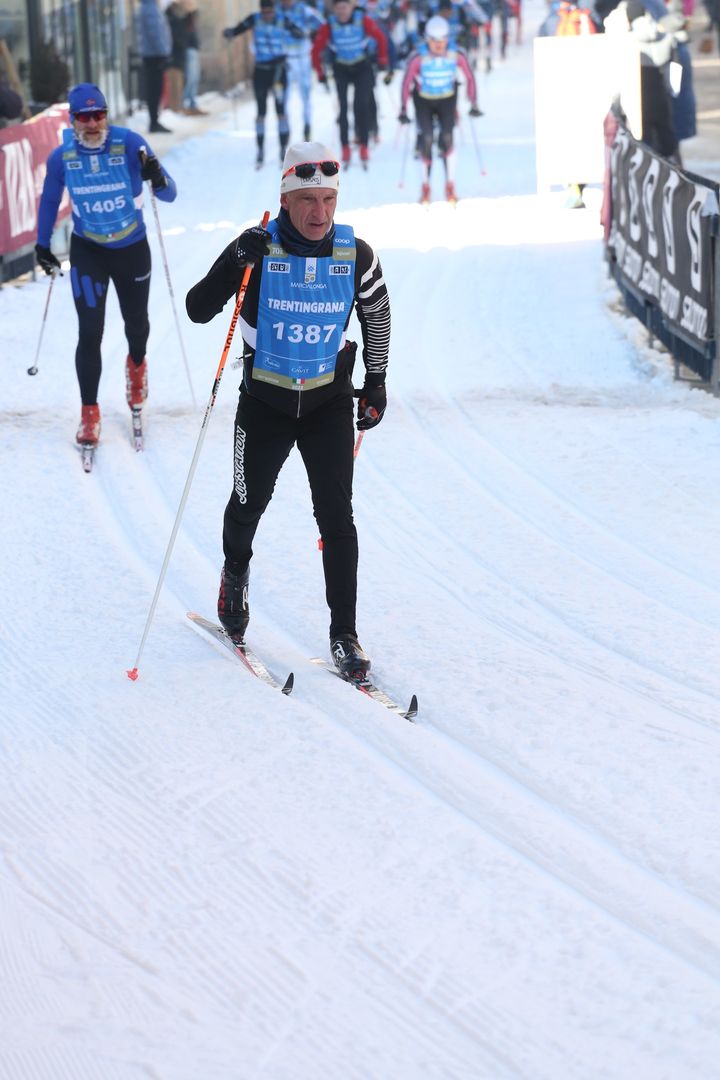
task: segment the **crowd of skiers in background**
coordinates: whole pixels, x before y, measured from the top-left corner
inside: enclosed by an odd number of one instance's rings
[[[500,31],[500,56],[506,56],[511,18],[521,25],[519,0],[425,0],[421,3],[368,0],[363,5],[352,0],[329,0],[322,6],[299,0],[261,0],[259,9],[223,32],[228,41],[250,33],[254,58],[253,87],[256,100],[256,164],[259,168],[265,161],[268,98],[272,98],[277,122],[279,158],[283,156],[290,136],[287,109],[288,91],[295,85],[302,101],[304,139],[312,137],[312,78],[329,89],[331,77],[337,95],[340,155],[343,166],[349,165],[355,152],[364,168],[369,164],[371,144],[379,138],[376,86],[379,77],[389,86],[397,70],[403,71],[399,122],[408,123],[407,104],[412,97],[417,128],[415,150],[425,169],[421,200],[429,200],[433,142],[444,165],[445,197],[455,200],[453,130],[457,121],[458,86],[464,83],[472,117],[480,116],[474,72],[481,50],[485,50],[485,71],[492,70],[493,26],[497,20]]]
[[[522,0],[260,0],[258,9],[222,32],[232,50],[234,39],[249,34],[253,59],[252,85],[256,101],[256,166],[265,163],[269,98],[274,107],[278,157],[281,161],[289,141],[288,96],[294,86],[301,100],[304,139],[312,138],[312,90],[316,82],[337,94],[339,147],[344,166],[355,156],[367,168],[373,143],[378,137],[376,88],[380,79],[388,86],[397,74],[400,85],[399,123],[410,123],[409,104],[413,106],[415,126],[414,154],[422,162],[421,201],[429,201],[433,151],[442,164],[446,198],[455,200],[454,130],[459,120],[458,90],[463,86],[472,118],[482,115],[475,82],[478,69],[490,74],[494,62],[506,56],[509,45],[522,39]],[[697,0],[549,0],[547,16],[537,31],[541,36],[571,36],[596,33],[631,34],[640,45],[643,140],[659,154],[680,162],[680,142],[695,135],[695,102],[687,23]],[[162,70],[167,67],[166,86],[169,108],[199,114],[196,98],[199,67],[196,0],[174,0],[163,14],[159,0],[141,0],[139,9],[151,131],[165,131],[158,118]],[[720,42],[720,0],[706,0],[709,25],[717,25]],[[581,189],[570,196],[569,205],[582,206]]]

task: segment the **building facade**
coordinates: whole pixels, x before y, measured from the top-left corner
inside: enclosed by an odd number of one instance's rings
[[[100,85],[108,100],[111,114],[117,121],[128,115],[142,98],[142,66],[138,52],[134,26],[135,0],[0,0],[0,47],[0,77],[18,81],[32,113],[63,99],[68,86],[81,81],[90,81]],[[227,43],[222,38],[222,28],[234,24],[258,6],[249,0],[201,0],[199,14],[202,71],[201,90],[226,90],[232,81],[247,79],[249,62],[243,51],[229,63]],[[167,7],[165,0],[160,0],[161,8]]]

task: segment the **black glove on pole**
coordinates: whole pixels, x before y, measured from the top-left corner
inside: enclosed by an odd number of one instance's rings
[[[245,270],[238,293],[226,340],[216,373],[209,401],[203,419],[196,447],[178,509],[153,598],[149,610],[134,667],[126,672],[131,681],[137,681],[139,664],[170,559],[202,447],[213,407],[216,399],[224,369],[244,300],[252,269],[249,264]],[[269,211],[265,211],[262,221],[263,230],[269,220]]]
[[[256,263],[269,254],[270,233],[264,228],[255,226],[240,234],[230,252],[230,258],[235,269],[243,269]]]
[[[141,176],[143,181],[149,181],[155,191],[160,190],[168,186],[168,182],[159,161],[155,155],[148,155],[141,150],[139,154],[141,163]]]
[[[381,422],[387,405],[387,396],[384,382],[374,385],[367,382],[359,392],[359,397],[357,411],[357,431],[365,431],[375,427]]]
[[[35,251],[38,264],[47,275],[53,275],[56,271],[60,271],[61,264],[49,248],[39,244],[35,244]]]

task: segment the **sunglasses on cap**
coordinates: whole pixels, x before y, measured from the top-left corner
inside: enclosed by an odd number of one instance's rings
[[[98,122],[104,120],[107,116],[107,110],[99,109],[97,110],[75,113],[73,118],[78,122],[83,123],[94,121]]]
[[[328,177],[336,175],[339,171],[339,162],[335,161],[328,160],[320,162],[308,162],[294,165],[283,174],[283,179],[290,174],[294,172],[297,177],[302,180],[310,179],[315,173],[319,169],[324,176]]]

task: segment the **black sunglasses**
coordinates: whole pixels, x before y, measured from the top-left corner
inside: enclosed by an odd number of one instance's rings
[[[307,162],[296,165],[287,170],[283,175],[283,179],[292,172],[302,180],[310,179],[319,168],[323,175],[329,177],[335,175],[339,172],[339,163],[336,161],[327,160],[320,162]]]
[[[74,114],[74,119],[81,123],[86,123],[92,121],[101,121],[105,119],[107,115],[107,110],[93,110]]]

